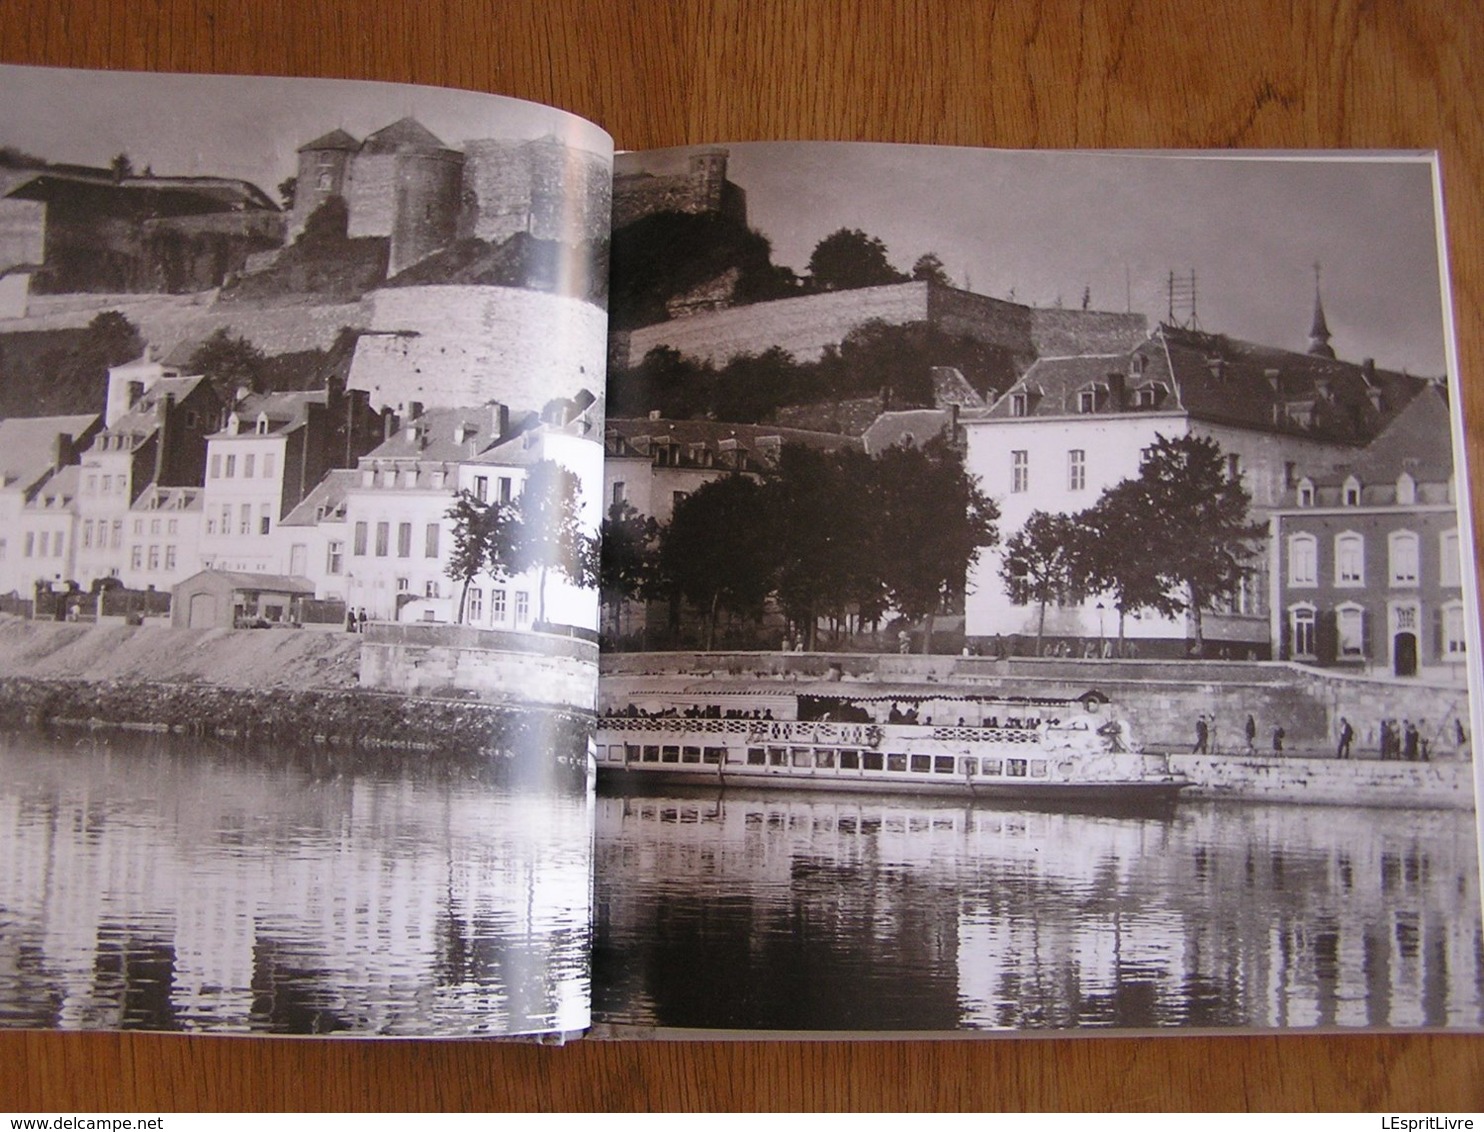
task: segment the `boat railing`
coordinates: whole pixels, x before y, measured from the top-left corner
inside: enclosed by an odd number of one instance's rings
[[[702,718],[669,715],[665,716],[608,716],[600,720],[600,727],[617,732],[665,732],[739,736],[750,742],[813,743],[876,747],[887,734],[885,726],[873,723],[818,721],[791,721]],[[1036,728],[960,725],[934,726],[923,724],[901,723],[886,725],[910,734],[915,732],[938,741],[1016,744],[1035,744],[1040,737]]]

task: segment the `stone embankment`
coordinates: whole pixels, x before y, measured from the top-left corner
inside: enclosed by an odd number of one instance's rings
[[[279,745],[312,745],[351,750],[410,749],[456,753],[472,752],[583,751],[586,722],[580,713],[532,710],[467,698],[419,698],[359,688],[359,635],[298,630],[179,630],[160,627],[90,626],[4,619],[0,621],[0,726],[56,726],[119,727]]]

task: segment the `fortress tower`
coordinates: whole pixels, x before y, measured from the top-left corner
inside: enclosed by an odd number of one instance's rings
[[[344,196],[352,162],[362,143],[344,130],[338,128],[300,147],[298,151],[298,166],[287,237],[291,241],[302,233],[310,215],[333,196]]]
[[[390,241],[388,272],[393,275],[447,245],[455,238],[459,209],[463,155],[449,147],[410,116],[369,135],[353,159],[346,195],[349,208],[348,237],[387,237]]]

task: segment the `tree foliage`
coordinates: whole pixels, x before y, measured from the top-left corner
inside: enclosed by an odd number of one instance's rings
[[[897,271],[890,263],[886,246],[883,241],[858,229],[847,229],[843,227],[821,239],[813,250],[808,263],[809,280],[815,288],[828,291],[853,289],[907,281],[907,276]]]
[[[444,563],[445,574],[462,585],[455,619],[462,625],[466,614],[467,593],[471,583],[481,573],[500,573],[507,557],[508,533],[510,515],[507,506],[482,501],[472,492],[465,490],[458,492],[446,515],[453,523],[451,547]]]
[[[268,366],[268,357],[249,340],[232,335],[227,327],[219,327],[192,354],[188,364],[192,372],[206,375],[225,403],[230,404],[235,400],[239,389],[245,388],[251,391],[261,391]]]
[[[619,614],[625,602],[636,599],[641,595],[652,572],[659,531],[658,524],[653,518],[642,515],[627,501],[612,504],[601,525],[600,554],[597,572],[601,603],[612,612],[616,632],[620,632]]]
[[[922,255],[915,261],[912,269],[911,276],[914,281],[926,281],[945,286],[953,286],[942,260],[936,253],[931,251]]]
[[[1082,528],[1077,519],[1066,515],[1035,510],[1028,517],[1023,527],[1006,540],[1000,570],[1008,597],[1017,604],[1036,604],[1038,608],[1036,651],[1039,656],[1044,635],[1047,604],[1067,602],[1081,589],[1079,554]]]
[[[502,564],[512,573],[538,571],[538,621],[545,622],[545,586],[548,575],[554,571],[578,587],[589,588],[598,583],[592,539],[581,530],[579,504],[582,481],[575,473],[548,458],[530,466],[521,491],[514,503]]]

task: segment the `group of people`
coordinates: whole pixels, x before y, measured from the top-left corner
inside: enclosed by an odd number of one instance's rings
[[[1195,727],[1196,739],[1191,754],[1218,754],[1216,717],[1214,713],[1202,713],[1197,716]],[[1250,754],[1256,753],[1259,730],[1255,717],[1248,713],[1243,727],[1244,751]],[[1285,750],[1286,730],[1281,723],[1275,723],[1270,730],[1271,749],[1275,753],[1281,753]]]
[[[351,608],[347,607],[345,628],[347,632],[363,632],[367,623],[370,619],[364,607]]]

